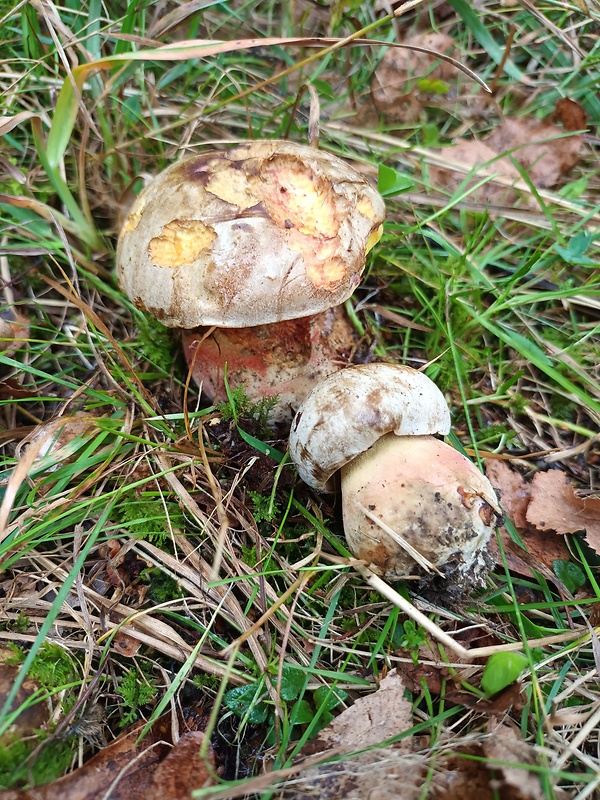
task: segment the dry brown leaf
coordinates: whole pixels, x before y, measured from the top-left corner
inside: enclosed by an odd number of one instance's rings
[[[111,786],[110,800],[146,800],[148,790],[151,784],[153,772],[160,760],[165,757],[169,749],[166,741],[170,727],[169,718],[162,718],[152,729],[140,744],[135,743],[144,725],[138,724],[114,740],[109,746],[102,749],[80,768],[57,780],[31,790],[15,790],[0,793],[0,800],[48,800],[101,800]]]
[[[431,165],[429,169],[430,180],[435,185],[455,190],[464,181],[467,174],[472,171],[474,177],[469,179],[467,186],[470,187],[487,175],[508,179],[513,183],[520,179],[520,174],[508,158],[498,158],[497,152],[483,142],[476,140],[464,140],[438,152],[450,162],[447,166]],[[470,193],[468,199],[472,201],[486,202],[498,206],[513,204],[517,197],[516,190],[492,179]],[[461,165],[463,169],[452,169],[452,163]]]
[[[421,780],[421,765],[410,753],[412,739],[408,737],[395,745],[367,752],[354,757],[308,770],[285,787],[282,797],[304,800],[317,796],[322,800],[413,800],[418,799]],[[406,687],[400,674],[393,671],[381,683],[378,691],[359,699],[330,723],[302,752],[303,756],[317,752],[348,753],[378,744],[410,728],[412,724],[412,705],[404,696]]]
[[[540,530],[549,530],[561,534],[570,534],[580,531],[585,531],[585,539],[595,552],[600,553],[600,498],[591,497],[583,498],[578,496],[564,472],[560,470],[549,470],[535,475],[531,485],[531,501],[527,510],[527,521]]]
[[[506,119],[484,140],[497,154],[508,153],[524,168],[533,184],[541,188],[550,188],[557,184],[561,177],[565,174],[577,163],[582,140],[581,135],[565,135],[565,130],[547,121],[529,118]]]
[[[197,731],[184,734],[162,762],[157,767],[153,775],[150,788],[146,796],[147,800],[183,800],[191,796],[191,791],[213,785],[216,783],[214,757],[209,744],[207,759],[200,758],[200,749],[205,738],[204,732]]]
[[[23,315],[19,313],[12,307],[8,307],[0,310],[0,352],[7,356],[11,356],[16,350],[23,346],[27,339],[29,322]]]
[[[459,72],[455,66],[438,58],[437,52],[456,57],[455,44],[453,38],[441,33],[416,34],[405,40],[404,44],[425,49],[432,52],[420,52],[394,47],[387,50],[372,78],[371,90],[373,102],[378,110],[387,120],[407,123],[414,122],[419,118],[422,108],[416,96],[419,81],[423,79],[448,82],[457,80]]]
[[[462,800],[475,797],[479,800],[541,800],[545,797],[538,774],[528,771],[527,766],[537,766],[538,762],[533,747],[522,740],[518,733],[507,724],[494,725],[491,719],[490,734],[480,742],[456,748],[455,753],[437,760],[431,792],[427,796],[433,800]],[[482,758],[505,762],[501,764],[486,763]]]
[[[579,103],[568,98],[561,98],[556,104],[554,117],[555,121],[560,122],[565,130],[573,132],[586,130],[587,126],[587,117],[585,112]]]
[[[492,485],[498,492],[501,505],[503,510],[511,520],[517,529],[522,530],[527,527],[526,513],[530,498],[530,488],[520,473],[512,468],[504,461],[497,459],[490,459],[486,461],[485,472]]]
[[[515,544],[504,526],[498,528],[509,570],[528,577],[532,576],[532,568],[540,572],[544,567],[551,571],[553,561],[558,559],[569,560],[569,553],[563,540],[552,533],[539,530],[527,522],[527,511],[531,496],[531,486],[518,471],[511,468],[504,461],[489,459],[486,463],[486,475],[499,494],[502,508],[506,515],[513,523],[526,545],[527,553]],[[496,539],[491,539],[490,552],[498,564],[503,564]]]
[[[355,703],[340,714],[321,732],[310,748],[311,752],[319,750],[338,749],[345,753],[374,745],[392,737],[411,727],[412,721],[412,704],[403,696],[406,688],[401,675],[394,671],[381,681],[379,689],[375,692],[358,699]]]
[[[28,790],[0,792],[0,800],[78,800],[101,800],[109,795],[112,800],[184,800],[191,795],[191,791],[213,784],[215,773],[214,757],[210,748],[207,761],[202,761],[198,755],[203,739],[203,733],[185,733],[171,749],[168,744],[171,729],[170,716],[166,715],[157,722],[141,742],[137,741],[143,727],[141,723],[134,726],[96,754],[81,767],[69,774],[51,783]]]
[[[537,766],[537,759],[533,747],[525,742],[516,730],[507,724],[500,724],[494,729],[489,737],[484,740],[482,747],[484,755],[491,760],[505,762],[500,766],[488,765],[488,768],[497,771],[501,784],[505,790],[506,796],[518,800],[542,800],[545,796],[538,774],[527,770],[525,766]]]

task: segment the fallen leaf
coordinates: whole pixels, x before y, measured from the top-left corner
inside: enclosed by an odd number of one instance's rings
[[[505,118],[500,125],[485,138],[485,143],[498,154],[509,153],[525,170],[533,184],[541,188],[551,188],[577,163],[582,139],[581,135],[565,135],[565,130],[548,121],[531,118]]]
[[[39,396],[39,391],[23,388],[22,384],[17,379],[9,378],[3,381],[0,381],[0,400],[9,399],[27,399]]]
[[[400,674],[394,671],[381,681],[379,689],[375,692],[358,699],[354,704],[345,710],[323,729],[310,748],[311,752],[335,748],[347,752],[377,744],[411,727],[412,723],[412,705],[404,696],[406,687]]]
[[[497,459],[488,459],[485,468],[486,475],[498,493],[502,509],[509,517],[517,529],[524,530],[527,526],[526,513],[530,498],[530,488],[520,473],[512,468],[504,461]]]
[[[556,103],[554,117],[555,121],[560,122],[565,130],[573,132],[576,131],[582,131],[587,129],[587,116],[580,104],[568,98],[562,98]]]
[[[559,534],[570,534],[580,531],[585,531],[585,539],[595,552],[600,554],[600,497],[580,497],[575,492],[565,473],[560,470],[549,470],[535,475],[531,485],[531,501],[527,510],[527,521],[540,530],[549,530]]]
[[[19,313],[12,306],[0,309],[0,351],[5,355],[10,356],[27,343],[27,338],[29,323],[26,317]]]
[[[539,766],[534,748],[524,741],[514,729],[507,724],[495,725],[491,722],[489,735],[478,742],[453,748],[455,752],[435,760],[436,769],[428,797],[432,800],[462,800],[473,797],[479,800],[494,800],[498,798],[505,800],[542,800],[545,796],[538,774],[528,770],[528,766]],[[501,764],[490,763],[482,759],[505,762]],[[445,743],[452,746],[452,741]]]
[[[214,784],[216,780],[214,757],[209,745],[206,759],[200,758],[200,750],[205,738],[204,733],[197,731],[183,734],[179,740],[166,757],[156,768],[152,777],[151,785],[146,796],[147,800],[183,800],[191,795],[192,790],[200,789]]]
[[[298,800],[307,800],[318,794],[321,800],[365,800],[417,800],[422,782],[421,763],[411,753],[411,737],[407,737],[394,745],[372,750],[352,757],[306,770],[286,786],[281,796]],[[403,696],[406,688],[401,675],[394,671],[381,681],[378,691],[359,699],[337,717],[301,752],[301,756],[330,752],[332,756],[361,750],[380,743],[410,728],[412,724],[412,704]]]
[[[110,800],[181,800],[191,796],[192,791],[216,783],[214,756],[210,748],[206,762],[199,758],[199,752],[204,735],[198,732],[185,733],[173,747],[169,747],[171,725],[170,714],[157,721],[140,743],[138,739],[144,723],[137,723],[90,759],[81,767],[60,779],[34,789],[0,792],[0,800],[64,800],[102,800],[110,795]]]
[[[415,122],[420,116],[422,107],[416,95],[421,91],[425,93],[444,93],[445,82],[456,81],[459,71],[456,67],[438,57],[439,53],[456,56],[455,44],[453,38],[441,33],[426,33],[413,36],[405,40],[404,44],[421,48],[429,52],[424,52],[393,47],[387,50],[373,76],[371,86],[371,94],[373,102],[377,109],[387,120],[406,123]]]
[[[429,174],[431,182],[438,186],[448,188],[453,191],[460,185],[465,183],[465,191],[486,176],[492,176],[485,184],[470,192],[467,199],[473,201],[480,201],[499,206],[513,204],[517,198],[517,192],[512,188],[512,184],[520,179],[520,174],[508,158],[499,158],[498,153],[485,143],[477,140],[464,140],[437,152],[443,157],[444,165],[430,165]],[[503,183],[496,178],[504,179]],[[508,180],[511,185],[505,185]],[[471,172],[473,177],[468,176]]]
[[[537,766],[538,762],[535,752],[532,746],[525,742],[516,730],[508,724],[500,724],[492,731],[490,736],[483,741],[482,749],[485,756],[494,761],[505,762],[501,765],[496,766],[488,763],[487,767],[497,773],[500,785],[505,789],[507,797],[513,797],[519,800],[542,800],[545,796],[538,774],[527,770],[526,766]]]
[[[91,758],[80,768],[57,780],[31,790],[15,790],[0,793],[1,800],[49,800],[99,800],[106,796],[108,787],[111,787],[110,796],[111,800],[146,800],[148,790],[151,784],[153,772],[160,760],[165,757],[169,749],[166,739],[170,728],[170,719],[166,717],[158,722],[138,745],[137,740],[144,724],[137,724]]]
[[[528,577],[532,576],[532,569],[541,572],[552,570],[552,562],[557,559],[569,560],[569,553],[564,541],[552,533],[538,529],[527,521],[527,511],[531,498],[531,486],[519,472],[500,460],[489,459],[486,463],[486,474],[492,485],[499,492],[501,506],[506,515],[513,523],[526,547],[526,551],[514,543],[510,535],[503,525],[498,529],[508,567],[513,572]],[[494,537],[490,543],[489,549],[496,562],[501,565],[503,562],[497,541]]]

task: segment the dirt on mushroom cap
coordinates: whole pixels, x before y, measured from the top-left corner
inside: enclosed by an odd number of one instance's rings
[[[290,142],[258,141],[228,151],[204,153],[177,163],[163,172],[141,193],[126,220],[119,239],[117,259],[119,283],[138,307],[148,310],[166,325],[187,328],[205,325],[244,327],[271,323],[318,313],[347,300],[360,280],[368,249],[378,240],[384,216],[384,202],[363,176],[336,156]]]

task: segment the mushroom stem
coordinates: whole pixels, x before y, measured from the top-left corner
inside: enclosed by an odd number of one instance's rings
[[[384,436],[365,452],[342,468],[342,503],[345,534],[352,552],[378,574],[391,578],[419,578],[425,572],[452,574],[457,570],[462,574],[469,572],[476,583],[486,567],[485,547],[493,531],[495,496],[489,483],[475,465],[450,446],[431,436],[397,436],[392,433]]]
[[[215,328],[208,337],[204,336],[206,329],[200,328],[183,332],[183,347],[194,380],[213,403],[226,401],[223,373],[226,363],[229,385],[235,387],[243,385],[246,395],[254,401],[277,396],[277,402],[269,417],[274,422],[290,422],[298,406],[317,382],[347,365],[356,342],[354,330],[342,305],[316,315],[267,325],[244,328]]]

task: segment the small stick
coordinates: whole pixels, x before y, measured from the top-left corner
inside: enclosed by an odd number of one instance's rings
[[[355,504],[362,512],[367,517],[386,533],[397,543],[428,573],[434,572],[443,577],[445,577],[438,569],[407,541],[393,529],[362,504],[355,500]]]
[[[461,658],[467,660],[472,659],[471,652],[457,642],[410,602],[403,597],[378,576],[359,563],[353,563],[354,567],[369,585],[398,607],[419,625],[425,629],[435,639],[456,653]]]

